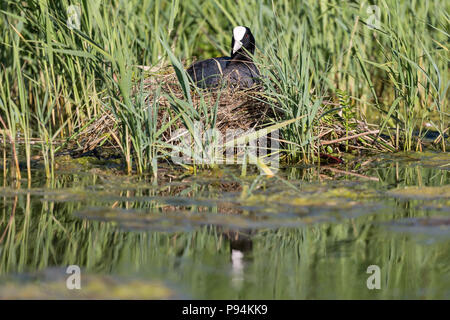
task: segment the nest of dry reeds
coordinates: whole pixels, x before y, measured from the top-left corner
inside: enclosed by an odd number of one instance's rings
[[[216,120],[216,128],[223,134],[229,129],[240,129],[245,132],[251,129],[256,129],[262,125],[264,121],[268,117],[273,115],[272,109],[264,100],[261,86],[256,86],[250,89],[241,89],[228,87],[220,90],[191,90],[191,97],[195,108],[199,108],[201,99],[203,99],[212,108],[216,103],[218,104]],[[112,147],[116,147],[119,142],[118,137],[118,123],[111,111],[104,110],[103,114],[95,121],[82,131],[78,138],[78,145],[82,146],[83,150],[78,150],[84,152],[92,150],[100,145]],[[156,89],[160,88],[161,92],[167,93],[180,99],[184,99],[183,93],[176,76],[175,72],[168,72],[164,70],[159,70],[159,74],[151,76],[144,80],[143,85],[143,90],[146,94],[145,103],[148,107],[154,102]],[[164,94],[159,94],[158,99],[158,122],[157,127],[160,128],[163,123],[167,123],[175,114],[170,103]],[[168,141],[173,130],[184,126],[179,118],[163,134],[163,140]],[[137,86],[134,91],[138,91]]]
[[[271,109],[264,99],[261,86],[256,86],[250,89],[243,89],[228,87],[219,89],[205,90],[191,90],[191,96],[194,107],[198,110],[202,98],[212,109],[217,103],[217,112],[216,127],[223,135],[227,129],[241,129],[245,131],[254,128],[258,128],[268,116],[272,115]],[[163,76],[152,77],[145,80],[144,85],[144,90],[150,93],[154,92],[162,84],[161,90],[172,95],[180,99],[184,99],[183,94],[177,79],[175,73],[170,73]],[[159,99],[160,113],[158,116],[159,121],[162,121],[172,107],[166,97],[162,96]],[[151,93],[147,99],[147,103],[152,103],[154,97]],[[174,123],[174,127],[179,128],[181,124],[181,121]]]
[[[283,115],[276,114],[273,101],[270,105],[265,98],[262,86],[257,86],[250,89],[225,88],[221,90],[202,90],[200,94],[198,90],[191,90],[191,96],[195,108],[199,107],[202,98],[212,108],[218,102],[216,128],[223,134],[229,129],[241,129],[244,133],[251,129],[257,129],[270,120],[271,124],[278,119],[284,119]],[[370,125],[364,121],[355,120],[351,132],[340,121],[320,121],[315,131],[319,140],[318,146],[331,146],[337,151],[342,150],[342,146],[349,146],[353,149],[368,150],[388,150],[386,144],[391,144],[378,135],[379,131],[377,126]],[[102,115],[79,134],[78,141],[78,152],[84,153],[94,150],[99,146],[119,149],[119,124],[111,111],[105,110]],[[154,102],[156,89],[161,87],[161,91],[181,99],[185,98],[174,71],[166,67],[158,70],[158,74],[148,77],[143,83],[143,89],[146,94],[145,105],[149,106]],[[157,97],[159,103],[158,116],[158,129],[176,115],[170,102],[165,95],[161,94]],[[178,118],[162,135],[163,141],[169,141],[172,133],[176,129],[183,128],[182,120]],[[136,85],[134,92],[138,90]]]

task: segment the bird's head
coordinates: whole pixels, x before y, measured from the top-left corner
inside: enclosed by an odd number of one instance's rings
[[[231,56],[233,57],[239,53],[244,56],[246,56],[246,51],[253,55],[255,48],[255,40],[253,35],[248,27],[242,26],[238,26],[233,29],[232,45],[232,49]]]

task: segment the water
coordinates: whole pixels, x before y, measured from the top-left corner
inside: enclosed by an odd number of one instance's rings
[[[40,168],[34,168],[32,186],[17,185],[4,177],[0,195],[0,298],[36,298],[239,299],[450,299],[450,155],[442,153],[411,153],[350,160],[345,166],[321,167],[291,167],[283,169],[275,178],[259,176],[257,170],[241,178],[238,168],[226,167],[201,171],[195,176],[178,169],[161,166],[157,185],[149,177],[123,176],[112,166],[96,163],[84,170],[76,166],[60,166],[54,181],[46,181]],[[66,286],[66,267],[77,264],[81,269],[81,290],[68,290]],[[368,268],[372,264],[380,267],[380,290],[367,288]]]

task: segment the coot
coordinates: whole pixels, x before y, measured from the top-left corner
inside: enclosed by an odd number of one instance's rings
[[[233,85],[241,87],[250,87],[257,83],[260,76],[259,70],[253,62],[252,58],[255,48],[255,40],[253,35],[248,27],[238,26],[233,31],[232,52],[232,56],[225,69],[223,75],[227,82]]]
[[[255,48],[255,40],[249,28],[247,27],[239,26],[234,28],[231,46],[232,48],[230,57],[221,57],[204,60],[195,63],[187,69],[188,74],[198,87],[203,88],[209,88],[218,86],[224,78],[232,84],[245,87],[249,87],[256,83],[259,72],[252,60],[251,55],[253,55]]]

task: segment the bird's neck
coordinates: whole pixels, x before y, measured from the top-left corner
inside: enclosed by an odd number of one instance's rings
[[[234,61],[239,62],[237,61],[251,62],[252,60],[252,59],[247,52],[238,51],[233,55],[232,56],[232,61]]]

